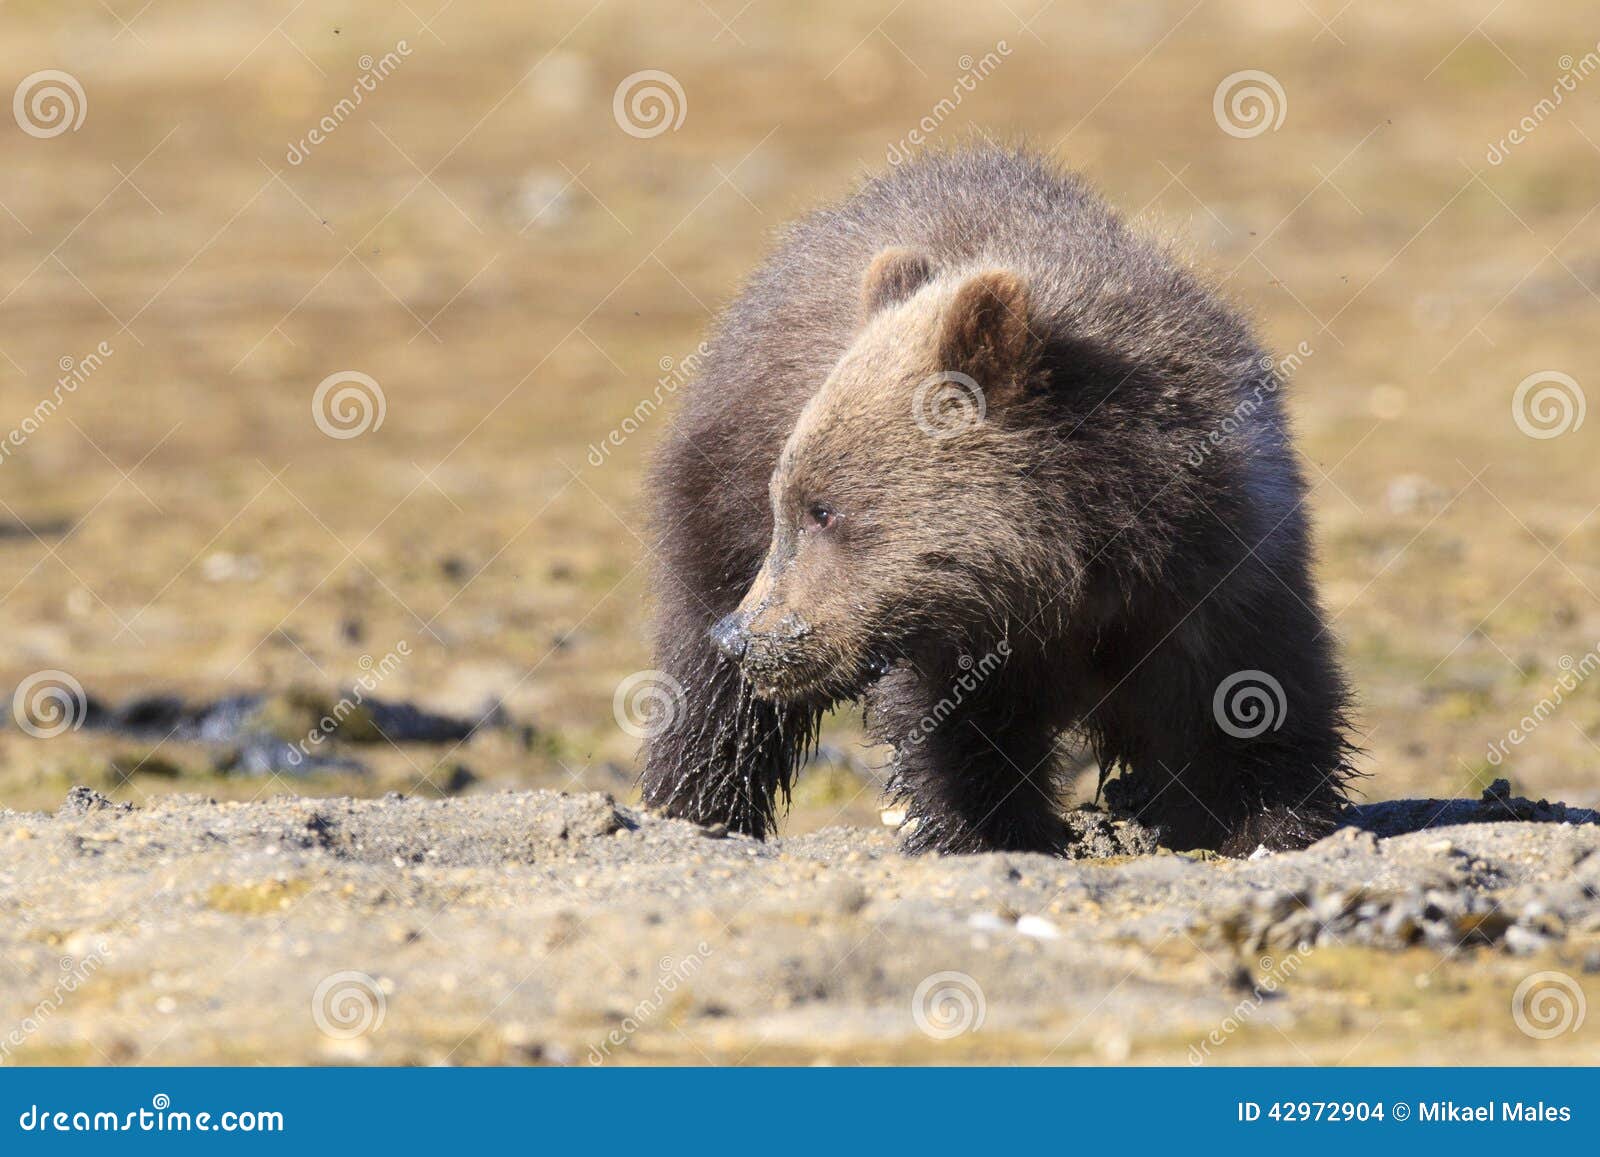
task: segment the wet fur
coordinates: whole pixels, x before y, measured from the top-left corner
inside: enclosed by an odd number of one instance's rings
[[[1082,181],[1029,154],[988,148],[926,157],[869,182],[851,198],[798,221],[716,324],[709,352],[650,474],[657,541],[656,663],[685,687],[687,707],[646,749],[645,799],[672,814],[764,837],[825,710],[834,700],[863,695],[872,734],[898,747],[890,790],[908,806],[910,851],[1060,850],[1057,743],[1064,737],[1086,738],[1113,780],[1106,795],[1115,807],[1163,829],[1170,846],[1219,848],[1231,854],[1305,844],[1330,830],[1349,777],[1345,688],[1313,587],[1302,481],[1269,364],[1241,318],[1162,250],[1131,233]],[[786,703],[759,699],[738,666],[712,649],[706,631],[743,601],[778,542],[769,491],[802,484],[784,471],[844,475],[866,510],[892,511],[903,493],[915,492],[916,524],[896,527],[889,562],[828,585],[864,589],[868,613],[825,634],[827,678]],[[959,357],[990,392],[991,413],[978,438],[930,446],[898,427],[812,410],[803,463],[779,462],[825,378],[861,355],[874,326],[899,326],[880,343],[937,367]],[[1282,684],[1288,706],[1280,727],[1247,740],[1224,733],[1212,715],[1215,688],[1239,670],[1265,670]],[[1004,644],[1010,655],[952,706],[952,690],[971,662]],[[1022,292],[1027,332],[1008,331],[991,298]],[[896,665],[871,683],[876,635]],[[851,391],[836,388],[828,409],[847,410]],[[1240,402],[1265,390],[1260,406],[1239,418]]]

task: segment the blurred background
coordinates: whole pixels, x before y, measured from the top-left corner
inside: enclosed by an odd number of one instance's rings
[[[284,792],[441,794],[533,785],[632,792],[640,722],[620,687],[649,664],[641,470],[707,326],[783,222],[911,154],[985,137],[1025,141],[1086,173],[1143,229],[1169,238],[1252,316],[1285,364],[1320,533],[1323,591],[1359,690],[1368,797],[1474,794],[1499,775],[1529,795],[1600,801],[1600,655],[1599,416],[1582,421],[1600,305],[1600,29],[1559,3],[1182,0],[1113,6],[1052,0],[448,3],[9,0],[0,19],[0,277],[0,688],[17,689],[0,735],[0,806],[52,809],[75,782],[130,800],[179,789],[244,799]],[[877,821],[876,766],[845,713],[801,787],[792,826]]]

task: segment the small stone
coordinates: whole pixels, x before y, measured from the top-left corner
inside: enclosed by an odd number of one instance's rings
[[[1020,917],[1016,923],[1016,930],[1019,934],[1039,939],[1052,940],[1060,938],[1062,934],[1058,926],[1052,922],[1040,916],[1030,914]]]
[[[97,811],[110,810],[121,813],[131,813],[134,809],[131,804],[114,802],[99,791],[85,785],[77,785],[70,790],[58,812],[58,816],[86,815]]]
[[[1549,938],[1521,925],[1514,924],[1506,929],[1503,936],[1503,942],[1506,949],[1516,955],[1530,955],[1550,943]]]
[[[967,923],[970,928],[983,932],[1001,932],[1013,930],[1015,925],[996,912],[977,912],[968,916]]]

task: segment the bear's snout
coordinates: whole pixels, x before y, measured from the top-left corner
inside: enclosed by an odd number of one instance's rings
[[[716,649],[725,657],[736,662],[743,659],[750,645],[749,617],[737,610],[722,617],[710,628],[709,637]]]
[[[756,657],[751,654],[753,643],[760,642],[767,649],[779,654],[786,654],[792,647],[812,634],[812,627],[797,615],[787,614],[768,630],[757,626],[753,612],[735,610],[716,621],[708,631],[709,639],[720,653],[731,660],[743,662]]]
[[[737,664],[758,697],[766,699],[788,699],[807,693],[824,672],[814,643],[814,628],[798,615],[788,612],[771,621],[777,612],[772,607],[757,607],[750,610],[738,609],[717,620],[707,631],[708,640],[723,657]]]

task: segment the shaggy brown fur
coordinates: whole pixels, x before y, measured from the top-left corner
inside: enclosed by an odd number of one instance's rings
[[[1133,234],[1079,179],[1024,153],[985,149],[920,159],[796,224],[725,315],[652,475],[659,543],[657,663],[687,689],[688,707],[648,748],[644,795],[673,814],[764,836],[824,710],[843,699],[865,698],[869,727],[898,750],[890,789],[908,805],[910,850],[1059,850],[1064,836],[1057,809],[1057,739],[1085,736],[1113,781],[1107,798],[1164,830],[1171,846],[1220,848],[1232,854],[1303,844],[1326,832],[1344,801],[1346,692],[1312,588],[1302,479],[1290,446],[1272,367],[1240,318],[1166,254]]]

